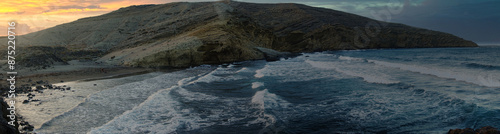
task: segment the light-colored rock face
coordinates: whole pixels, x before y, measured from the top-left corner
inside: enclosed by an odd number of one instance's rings
[[[252,33],[238,33],[246,30],[241,24],[227,24],[239,21],[229,20],[234,17],[232,13],[234,9],[230,6],[224,3],[211,3],[194,9],[187,5],[177,6],[185,10],[189,10],[193,12],[185,15],[176,17],[175,21],[168,21],[166,25],[158,24],[152,24],[156,26],[142,30],[144,34],[140,34],[136,37],[126,40],[134,43],[125,42],[113,52],[107,54],[98,60],[112,64],[131,66],[154,67],[172,66],[173,67],[183,67],[192,65],[209,64],[258,59],[264,59],[264,54],[260,51],[254,48],[254,47],[272,43],[272,40],[262,41],[261,37],[250,37]],[[171,31],[159,32],[166,27],[173,27]],[[134,40],[134,38],[149,38],[149,40],[142,40],[138,39]],[[205,21],[191,20],[194,17]],[[180,27],[170,23],[180,23]],[[269,34],[267,38],[273,38]]]
[[[189,3],[183,2],[158,5],[147,5],[126,7],[104,15],[80,19],[76,21],[19,37],[19,47],[38,46],[65,47],[69,52],[76,51],[102,51],[89,57],[101,56],[96,61],[117,65],[151,67],[161,67],[165,66],[178,67],[184,67],[205,64],[217,64],[227,62],[260,59],[277,54],[260,48],[265,48],[289,52],[305,52],[346,49],[393,48],[424,47],[476,46],[476,44],[448,34],[389,23],[380,32],[377,37],[369,37],[370,43],[357,44],[355,39],[360,36],[355,27],[364,27],[367,23],[376,21],[363,17],[338,11],[295,4],[257,4],[227,1],[219,2],[211,2]]]

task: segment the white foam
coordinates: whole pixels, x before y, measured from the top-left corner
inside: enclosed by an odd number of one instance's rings
[[[257,114],[259,117],[256,119],[247,123],[251,124],[255,124],[264,123],[266,127],[270,126],[276,123],[276,117],[272,115],[268,114],[266,114],[265,110],[268,109],[285,108],[290,107],[291,103],[287,102],[287,101],[282,99],[278,96],[275,94],[269,92],[268,89],[264,89],[264,90],[256,92],[254,96],[252,98],[251,103],[252,103],[258,106],[260,110]]]
[[[258,104],[263,107],[264,105],[264,97],[267,92],[267,89],[264,90],[256,92],[252,98],[251,102],[255,104]]]
[[[308,59],[308,60],[305,61],[305,62],[310,64],[312,66],[316,68],[325,69],[336,69],[336,67],[334,66],[331,65],[333,64],[326,62],[321,62],[313,61]]]
[[[422,74],[431,75],[442,78],[453,79],[458,81],[462,81],[475,84],[478,85],[490,87],[500,87],[500,82],[498,78],[491,77],[491,75],[487,74],[489,72],[479,72],[476,70],[471,70],[449,69],[443,69],[435,67],[427,67],[415,65],[411,65],[381,61],[373,60],[368,60],[368,62],[388,67],[397,68],[404,70],[418,73]]]
[[[17,105],[16,107],[19,111],[18,112],[23,115],[26,120],[30,122],[36,129],[40,128],[42,124],[58,116],[67,112],[80,104],[80,103],[85,102],[85,100],[88,96],[98,92],[104,90],[117,86],[133,82],[142,81],[143,79],[147,79],[163,74],[161,73],[150,73],[146,74],[132,76],[113,79],[106,79],[93,81],[75,82],[68,82],[53,84],[60,87],[64,86],[71,87],[71,90],[67,90],[63,91],[48,89],[45,90],[41,93],[33,92],[32,94],[36,95],[35,99],[40,99],[40,102],[31,102],[27,104]],[[27,100],[29,98],[24,94],[20,94],[16,97],[19,104],[21,104],[23,100]],[[98,86],[94,86],[95,83]]]
[[[264,83],[260,82],[253,82],[252,85],[252,89],[254,89],[264,86]]]
[[[345,56],[340,56],[337,58],[341,60],[352,61],[363,61],[366,59],[358,58],[351,57]]]
[[[478,76],[478,80],[482,85],[490,87],[500,87],[500,79],[497,77],[492,76],[494,75],[488,75],[484,76]]]
[[[264,89],[264,90],[256,92],[254,96],[252,98],[251,103],[256,104],[258,104],[261,108],[262,109],[271,109],[275,107],[287,107],[291,104],[285,100],[281,99],[280,97],[275,94],[269,92],[268,89]]]
[[[250,72],[250,69],[249,69],[245,67],[244,67],[239,70],[235,72],[237,73],[246,72]]]
[[[216,69],[200,78],[195,81],[191,82],[192,83],[200,82],[209,83],[217,81],[219,82],[224,81],[231,81],[243,79],[245,78],[236,74],[242,69],[238,70],[233,69],[235,68],[226,68],[220,67]]]
[[[260,78],[264,77],[264,72],[269,70],[267,68],[270,66],[266,65],[265,66],[265,67],[261,69],[257,70],[256,69],[256,74],[253,76],[256,78]]]
[[[172,99],[172,96],[169,95],[171,89],[166,89],[168,90],[163,90],[153,95],[146,101],[137,107],[132,110],[126,112],[122,115],[116,118],[109,122],[104,125],[97,128],[93,128],[89,133],[94,134],[124,133],[142,133],[146,132],[161,133],[174,133],[178,128],[182,126],[186,130],[192,130],[204,127],[213,125],[215,123],[205,122],[198,116],[196,116],[188,109],[179,108],[182,104],[177,101]],[[187,114],[191,116],[183,116]]]
[[[157,133],[174,133],[180,126],[187,127],[186,130],[192,130],[212,125],[215,123],[198,123],[204,120],[197,116],[195,115],[188,109],[179,108],[182,104],[171,97],[170,92],[174,90],[186,99],[190,101],[212,100],[219,99],[217,97],[196,92],[190,92],[180,86],[182,86],[193,81],[197,81],[196,77],[190,77],[179,80],[177,85],[170,88],[158,91],[150,96],[142,103],[132,109],[125,112],[119,116],[117,116],[112,120],[97,128],[93,128],[89,133],[97,134],[98,133],[142,133],[147,131]],[[159,118],[171,118],[169,119],[163,119],[163,121],[157,122]],[[191,115],[187,117],[183,115],[189,114]]]
[[[44,123],[37,131],[44,133],[50,133],[65,132],[69,133],[84,132],[88,132],[91,128],[99,126],[107,122],[117,115],[120,115],[124,112],[132,109],[144,101],[153,94],[160,90],[164,89],[166,87],[171,87],[177,84],[184,79],[210,70],[202,70],[178,71],[164,74],[141,81],[125,84],[101,91],[88,96],[85,101],[77,106],[61,115],[56,117],[51,120]],[[70,127],[74,124],[78,124],[79,127]]]

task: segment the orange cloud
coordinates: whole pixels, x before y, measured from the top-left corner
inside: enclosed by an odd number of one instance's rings
[[[19,31],[18,34],[25,34],[58,25],[64,23],[70,22],[81,18],[100,15],[119,9],[119,8],[133,5],[154,4],[161,4],[182,0],[145,0],[141,1],[131,0],[45,0],[41,1],[37,0],[15,0],[10,1],[5,1],[0,3],[0,29],[7,27],[6,23],[1,23],[2,22],[16,21],[19,23],[25,24],[28,30]],[[0,36],[4,36],[6,32],[0,32]]]

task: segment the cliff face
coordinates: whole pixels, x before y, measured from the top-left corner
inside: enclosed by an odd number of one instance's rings
[[[450,34],[411,27],[399,24],[380,22],[356,15],[328,9],[317,8],[296,4],[259,4],[225,1],[219,2],[181,3],[173,3],[158,5],[147,5],[126,7],[104,15],[80,19],[76,21],[19,37],[19,47],[38,46],[63,47],[70,51],[102,51],[97,55],[88,57],[101,57],[97,60],[112,64],[130,66],[157,67],[165,66],[182,67],[204,64],[214,64],[228,62],[258,59],[266,58],[266,52],[258,48],[266,48],[284,52],[304,52],[351,49],[390,48],[441,47],[473,47],[478,45]],[[368,23],[375,23],[381,25],[375,36],[366,36],[365,27]]]

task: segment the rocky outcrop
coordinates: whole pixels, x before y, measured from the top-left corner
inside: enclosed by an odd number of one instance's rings
[[[34,46],[62,47],[68,51],[100,51],[95,53],[89,53],[91,57],[100,57],[98,61],[116,65],[150,67],[184,67],[205,64],[215,64],[238,61],[261,59],[276,59],[276,52],[305,52],[352,49],[395,48],[444,47],[473,47],[478,45],[470,41],[465,40],[450,34],[407,26],[400,24],[381,22],[356,15],[324,8],[317,8],[299,4],[259,4],[229,1],[221,1],[217,2],[207,2],[189,3],[183,2],[155,5],[132,6],[99,16],[80,19],[76,21],[18,37],[20,41],[19,46],[28,48],[27,44]],[[59,58],[64,61],[71,60],[61,55],[53,55],[48,54],[49,58],[55,61]],[[369,24],[377,25],[371,29],[364,28]]]
[[[7,122],[9,111],[6,109],[9,107],[7,103],[5,102],[3,98],[0,98],[0,115],[3,115],[0,118],[0,134],[19,134],[19,132],[16,128],[9,124],[8,125],[8,120]],[[17,127],[17,123],[15,123],[16,125]]]
[[[64,47],[40,46],[32,46],[30,47],[25,47],[17,48],[23,51],[17,51],[19,56],[17,58],[18,64],[21,68],[26,67],[33,69],[44,69],[52,66],[53,65],[68,65],[67,61],[72,60],[90,60],[98,58],[103,52],[99,51],[83,50],[70,50]]]
[[[500,131],[496,128],[489,126],[485,126],[487,127],[483,127],[475,130],[471,128],[461,129],[450,129],[448,132],[448,134],[500,134]]]

